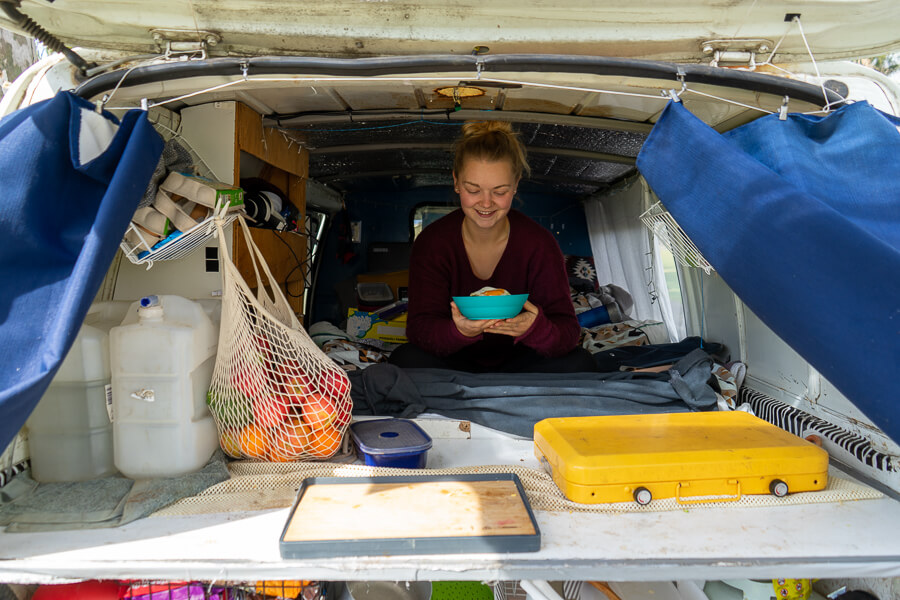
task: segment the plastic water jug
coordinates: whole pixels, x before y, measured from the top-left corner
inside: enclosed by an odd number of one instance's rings
[[[129,306],[129,302],[99,302],[91,306],[72,346],[44,395],[27,421],[31,474],[34,479],[41,482],[83,481],[110,475],[116,472],[113,455],[113,432],[107,408],[107,391],[111,379],[109,355],[109,330],[120,324]]]
[[[217,347],[218,330],[200,303],[175,295],[143,297],[135,311],[129,313],[120,325],[110,331],[115,466],[126,476],[133,479],[171,477],[196,471],[204,466],[218,446],[217,432],[213,418],[206,405],[206,397],[211,381]]]

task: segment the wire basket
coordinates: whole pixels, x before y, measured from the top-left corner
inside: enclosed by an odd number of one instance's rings
[[[714,269],[702,255],[695,245],[661,203],[657,202],[638,217],[642,222],[653,234],[672,254],[682,265],[702,269],[708,274]]]
[[[212,238],[216,236],[216,219],[222,219],[223,228],[229,226],[242,211],[228,210],[232,207],[226,206],[213,210],[212,215],[176,237],[153,244],[132,221],[129,225],[129,232],[133,232],[140,241],[132,245],[125,239],[120,242],[120,247],[129,261],[136,265],[145,264],[149,270],[154,262],[179,259],[189,254]]]
[[[118,582],[118,597],[124,600],[321,600],[338,597],[327,593],[335,586],[328,582],[302,581],[275,581],[209,582],[193,581],[189,582],[145,581],[126,581]]]

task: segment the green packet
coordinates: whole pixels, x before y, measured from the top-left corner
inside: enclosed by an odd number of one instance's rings
[[[160,185],[161,190],[183,197],[198,204],[212,208],[218,206],[228,206],[229,212],[244,206],[244,193],[242,189],[233,185],[190,174],[175,172],[171,172]]]

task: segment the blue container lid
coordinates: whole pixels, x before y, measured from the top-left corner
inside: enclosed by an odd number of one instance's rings
[[[355,422],[350,428],[351,435],[355,442],[364,453],[374,455],[412,454],[426,451],[432,447],[432,438],[417,425],[411,421],[403,419],[388,418]]]

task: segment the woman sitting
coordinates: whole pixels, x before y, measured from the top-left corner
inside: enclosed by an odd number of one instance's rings
[[[473,372],[572,372],[596,370],[590,353],[578,346],[580,327],[573,310],[563,256],[556,240],[548,230],[511,207],[522,173],[528,171],[524,147],[507,122],[468,122],[463,127],[462,137],[456,142],[453,170],[454,188],[459,195],[461,208],[433,223],[419,235],[413,247],[410,264],[407,333],[409,342],[393,351],[389,362],[404,368],[442,368]],[[451,296],[466,296],[486,286],[504,289],[513,294],[530,294],[520,314],[508,319],[471,320],[462,315]]]

